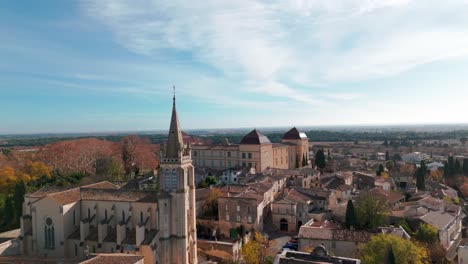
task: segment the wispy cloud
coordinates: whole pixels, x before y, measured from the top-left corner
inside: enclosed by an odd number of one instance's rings
[[[178,0],[166,2],[154,1],[97,1],[83,0],[82,7],[84,13],[109,27],[120,44],[134,52],[152,57],[164,56],[165,52],[189,52],[195,61],[215,68],[230,78],[244,79],[246,84],[254,83],[255,87],[245,86],[245,90],[280,97],[286,97],[297,101],[320,104],[325,100],[313,95],[314,87],[318,84],[360,80],[397,74],[431,62],[468,55],[468,21],[462,17],[452,16],[454,11],[467,8],[466,3],[453,1],[440,8],[439,1],[412,1],[408,0],[380,1],[357,0],[347,1],[308,1],[302,0],[280,1],[202,1],[195,2]],[[327,99],[352,99],[357,97],[338,94]],[[464,23],[444,23],[445,15]],[[290,83],[299,83],[303,89]]]

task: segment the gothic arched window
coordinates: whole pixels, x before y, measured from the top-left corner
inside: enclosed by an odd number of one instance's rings
[[[51,249],[55,248],[55,240],[54,227],[52,219],[49,217],[47,217],[45,221],[44,232],[45,243],[45,247]]]
[[[171,183],[171,178],[170,174],[169,169],[165,169],[164,174],[164,190],[168,191],[170,189]]]
[[[177,170],[175,169],[173,169],[172,172],[172,176],[171,189],[173,190],[177,190],[178,181],[177,176],[178,178],[177,174]]]

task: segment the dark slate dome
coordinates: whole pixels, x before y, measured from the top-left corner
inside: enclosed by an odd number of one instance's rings
[[[306,139],[308,138],[306,134],[300,131],[295,127],[289,130],[289,131],[285,133],[282,139],[291,140]]]
[[[257,130],[255,129],[243,137],[240,143],[241,144],[271,144],[270,140],[264,135],[260,132]]]

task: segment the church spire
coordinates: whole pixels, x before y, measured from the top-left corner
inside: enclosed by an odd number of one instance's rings
[[[183,151],[183,145],[184,145],[183,141],[182,132],[180,126],[176,109],[176,105],[175,86],[174,87],[173,104],[171,120],[169,131],[167,146],[166,151],[166,157],[175,158],[182,156],[181,152]]]

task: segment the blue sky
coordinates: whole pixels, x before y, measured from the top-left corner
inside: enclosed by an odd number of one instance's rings
[[[184,129],[205,128],[346,125],[359,124],[468,123],[468,7],[468,1],[441,1],[379,0],[320,1],[316,0],[240,1],[207,0],[203,1],[105,1],[45,1],[3,1],[0,7],[0,133],[79,132],[146,130],[163,130],[168,128],[171,107],[172,85],[176,85],[179,115]]]

